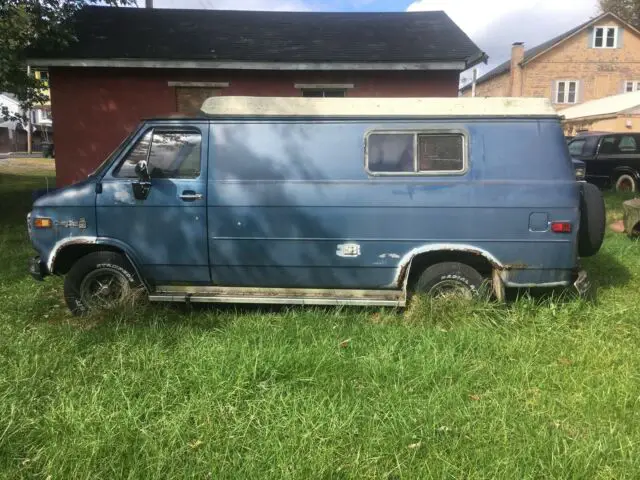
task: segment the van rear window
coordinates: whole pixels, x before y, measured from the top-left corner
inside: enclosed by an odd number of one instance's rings
[[[366,167],[369,172],[376,174],[450,174],[463,172],[465,168],[464,138],[461,133],[386,132],[372,132],[366,138]]]

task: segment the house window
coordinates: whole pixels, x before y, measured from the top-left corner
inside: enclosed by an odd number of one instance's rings
[[[445,132],[432,133],[416,132],[372,132],[366,138],[366,169],[373,174],[447,174],[464,173],[466,165],[464,147],[464,137],[461,133]]]
[[[2,106],[1,109],[1,116],[7,118],[5,117],[9,117],[9,108],[6,106]]]
[[[557,81],[556,88],[555,103],[560,104],[573,104],[577,102],[578,86],[578,81],[563,80],[561,81]]]
[[[41,71],[40,74],[40,80],[43,82],[48,84],[49,80],[49,76],[47,71]]]
[[[640,91],[640,81],[625,81],[625,92],[631,92]]]
[[[49,110],[43,109],[39,109],[38,112],[38,123],[41,122],[46,121],[50,121],[52,120],[51,113]]]
[[[618,38],[618,28],[614,26],[615,27],[595,27],[594,32],[594,42],[593,44],[594,48],[617,48]]]
[[[316,97],[316,98],[320,97],[324,98],[335,97],[346,97],[346,89],[302,89],[302,96],[305,97]]]

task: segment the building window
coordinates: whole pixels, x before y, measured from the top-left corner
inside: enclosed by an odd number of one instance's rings
[[[640,91],[640,81],[625,81],[625,92],[631,92]]]
[[[346,89],[302,89],[302,97],[314,97],[318,98],[320,97],[324,98],[335,97],[346,97]]]
[[[594,32],[594,42],[593,44],[594,48],[617,48],[618,38],[618,28],[614,26],[615,27],[595,27]]]
[[[38,123],[45,121],[50,121],[52,120],[51,113],[49,110],[45,109],[39,109],[38,112]]]
[[[449,174],[464,173],[466,165],[464,147],[464,136],[459,133],[448,132],[436,133],[408,132],[372,132],[366,138],[366,167],[369,172],[376,174]]]
[[[574,104],[577,102],[578,86],[578,81],[561,80],[563,81],[557,81],[556,88],[555,103],[560,104]]]
[[[5,118],[9,117],[10,113],[9,112],[9,108],[6,106],[2,106],[1,109],[0,115]],[[0,119],[2,119],[1,117]]]

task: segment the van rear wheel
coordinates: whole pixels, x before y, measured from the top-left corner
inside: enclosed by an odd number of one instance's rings
[[[424,294],[436,298],[458,298],[467,300],[471,300],[479,296],[483,289],[486,285],[487,281],[479,272],[470,266],[459,262],[441,262],[433,265],[425,269],[418,279],[413,290],[415,294]]]
[[[604,240],[606,217],[606,213],[604,201],[601,191],[594,185],[590,183],[584,183],[582,186],[582,193],[580,210],[580,225],[578,235],[578,252],[580,257],[587,257],[595,255],[600,249]]]
[[[65,277],[64,286],[64,294],[67,305],[73,314],[80,315],[93,311],[113,309],[123,304],[127,299],[131,298],[132,293],[139,283],[133,270],[124,256],[116,252],[103,251],[91,253],[79,259],[71,268]]]

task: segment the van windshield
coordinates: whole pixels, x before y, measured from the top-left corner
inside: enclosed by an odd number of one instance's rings
[[[133,130],[104,160],[93,172],[88,175],[88,178],[96,177],[101,175],[111,163],[114,158],[123,150],[128,143],[131,138],[136,134],[139,129],[139,127]]]

